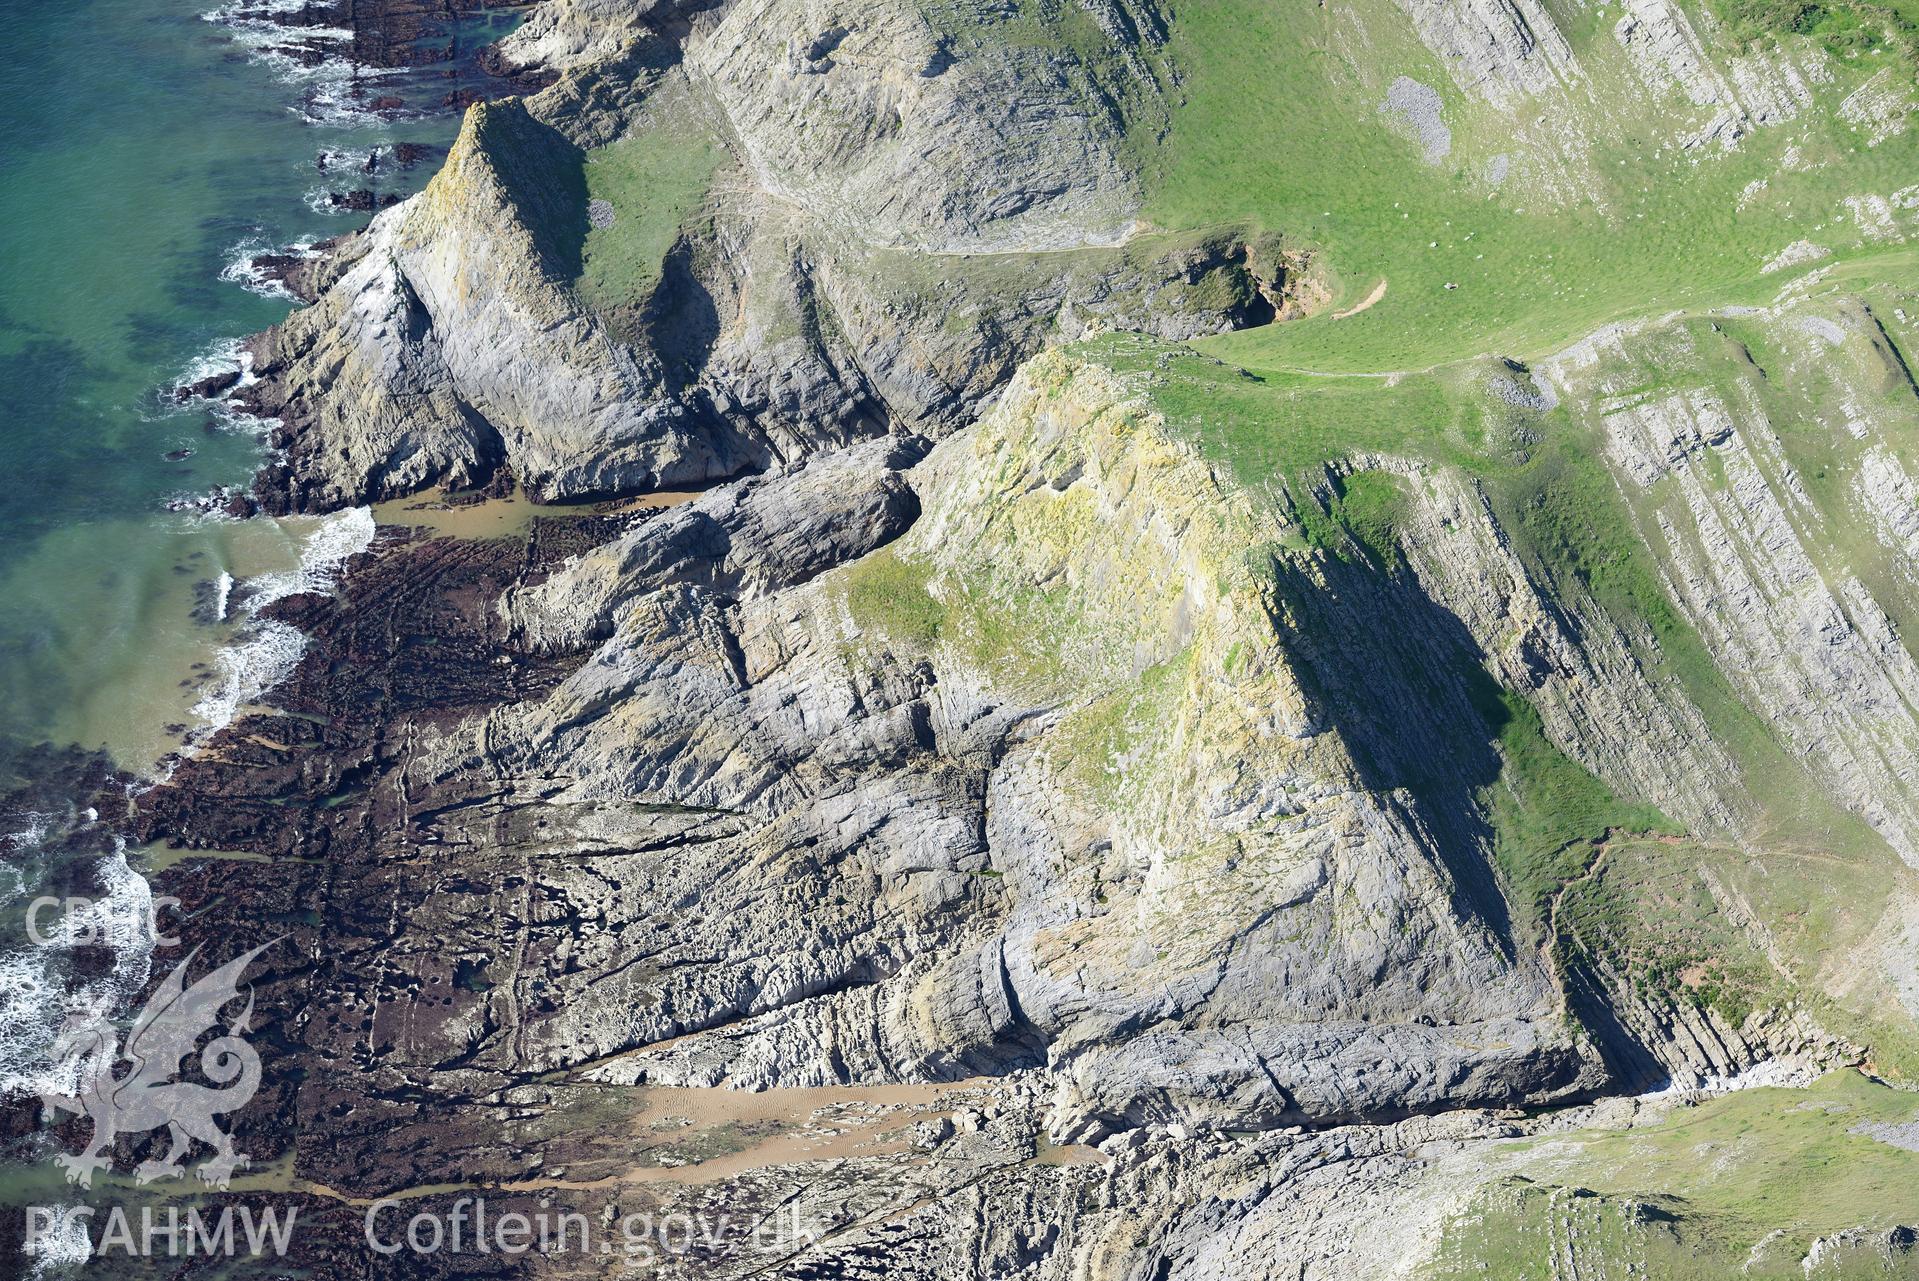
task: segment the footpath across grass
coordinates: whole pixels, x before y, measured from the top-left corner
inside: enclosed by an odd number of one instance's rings
[[[1827,246],[1839,257],[1875,250],[1844,205],[1846,197],[1887,196],[1919,180],[1919,129],[1881,140],[1835,114],[1849,92],[1878,72],[1910,78],[1912,66],[1891,51],[1829,59],[1833,83],[1815,87],[1813,103],[1787,124],[1753,130],[1731,151],[1712,144],[1688,152],[1667,144],[1698,112],[1677,96],[1648,98],[1610,29],[1617,15],[1567,25],[1584,77],[1564,95],[1520,104],[1520,121],[1462,94],[1389,0],[1313,8],[1251,0],[1213,0],[1176,9],[1171,44],[1182,100],[1156,162],[1149,218],[1171,229],[1241,221],[1313,250],[1335,293],[1317,318],[1202,341],[1201,349],[1249,369],[1411,370],[1485,353],[1536,358],[1606,323],[1682,308],[1768,300],[1790,275],[1760,275],[1760,266],[1801,238]],[[1404,74],[1438,91],[1452,149],[1438,165],[1423,164],[1418,146],[1388,129],[1378,110],[1388,84]],[[1568,167],[1559,191],[1533,181],[1514,124],[1564,108],[1587,136],[1564,138]],[[1341,321],[1331,313],[1360,303],[1381,278],[1390,286],[1377,305]],[[1492,184],[1501,155],[1512,176]]]

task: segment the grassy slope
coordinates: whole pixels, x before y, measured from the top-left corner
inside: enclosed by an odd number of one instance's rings
[[[725,153],[713,140],[696,132],[680,133],[656,129],[639,131],[586,155],[585,180],[589,199],[606,201],[614,212],[611,226],[591,228],[586,235],[578,287],[584,300],[602,312],[628,305],[645,295],[660,276],[661,265],[686,219],[696,209]]]
[[[1618,108],[1639,102],[1606,20],[1589,13],[1569,23],[1569,37],[1591,78],[1583,100],[1608,131],[1594,157],[1596,178],[1565,208],[1529,196],[1515,181],[1493,191],[1478,177],[1487,161],[1511,147],[1506,120],[1461,94],[1389,0],[1320,7],[1253,0],[1209,0],[1177,9],[1173,47],[1185,97],[1164,150],[1150,216],[1172,228],[1244,219],[1319,248],[1340,283],[1335,307],[1304,323],[1227,336],[1201,345],[1249,367],[1369,370],[1418,368],[1483,352],[1535,357],[1610,321],[1684,306],[1769,297],[1781,281],[1755,270],[1787,244],[1810,235],[1841,250],[1857,236],[1833,222],[1845,194],[1892,193],[1919,174],[1919,134],[1911,132],[1872,148],[1828,113],[1866,71],[1898,58],[1879,52],[1840,66],[1839,84],[1819,90],[1819,108],[1789,125],[1756,131],[1735,151],[1694,160],[1650,145],[1672,133],[1675,117]],[[1387,82],[1404,73],[1440,90],[1454,138],[1452,155],[1437,168],[1421,163],[1413,146],[1382,127],[1376,112]],[[1361,300],[1381,277],[1390,281],[1386,298],[1362,314],[1336,322],[1330,312]],[[1779,158],[1793,144],[1812,169],[1782,173]],[[1769,185],[1747,209],[1736,208],[1743,188],[1762,177]]]
[[[1380,573],[1392,568],[1377,546],[1391,537],[1393,502],[1350,483],[1328,512],[1297,496],[1324,476],[1322,464],[1363,450],[1409,455],[1460,468],[1477,478],[1520,554],[1547,587],[1578,585],[1614,617],[1642,625],[1658,642],[1641,660],[1682,687],[1742,768],[1763,808],[1750,827],[1785,875],[1780,883],[1765,882],[1765,869],[1742,857],[1720,859],[1730,881],[1756,880],[1754,903],[1781,943],[1790,978],[1766,989],[1772,995],[1816,992],[1828,949],[1858,943],[1893,886],[1897,861],[1859,818],[1838,808],[1736,694],[1696,633],[1669,603],[1652,553],[1634,531],[1633,515],[1599,455],[1595,423],[1565,404],[1550,410],[1517,408],[1485,393],[1488,380],[1516,376],[1497,361],[1468,361],[1392,380],[1246,371],[1192,351],[1128,335],[1108,335],[1081,346],[1083,353],[1130,376],[1178,432],[1249,487],[1292,496],[1302,516],[1300,542],[1334,550],[1368,548]],[[1505,772],[1484,797],[1502,876],[1520,919],[1534,916],[1560,885],[1578,878],[1608,830],[1673,832],[1663,816],[1614,794],[1550,744],[1524,701],[1496,691],[1485,710],[1498,738]],[[1884,992],[1861,990],[1827,1018],[1836,1031],[1878,1043],[1906,1041],[1903,1019],[1882,1026]],[[1806,928],[1806,901],[1841,888],[1858,910],[1822,914],[1818,929]],[[1643,881],[1614,877],[1597,887],[1630,913],[1648,892]],[[1798,376],[1778,379],[1775,422],[1792,424]],[[1856,531],[1843,552],[1849,561],[1870,565],[1870,538]],[[1673,967],[1634,966],[1631,973],[1666,987]],[[1832,516],[1842,530],[1854,519],[1835,500]],[[1826,889],[1798,874],[1807,867],[1823,871]],[[1683,370],[1647,370],[1646,379],[1677,379]],[[1901,1049],[1893,1065],[1903,1072],[1919,1063]],[[1805,893],[1777,895],[1784,882]],[[1711,373],[1715,351],[1701,344]]]
[[[707,109],[683,93],[663,91],[648,103],[639,123],[614,142],[582,152],[553,128],[538,121],[515,99],[475,107],[470,120],[478,155],[492,168],[552,277],[573,287],[588,306],[603,314],[620,315],[643,303],[660,279],[663,261],[689,219],[696,214],[726,154],[701,112]],[[428,198],[464,199],[463,187],[442,181],[430,188]],[[594,226],[589,214],[595,202],[604,202],[612,216],[609,225]],[[456,149],[454,165],[462,163],[462,152]]]
[[[1725,1278],[1881,1277],[1913,1275],[1870,1254],[1852,1254],[1828,1270],[1803,1273],[1799,1264],[1815,1238],[1858,1226],[1884,1230],[1913,1222],[1919,1207],[1919,1155],[1852,1130],[1861,1125],[1910,1122],[1919,1108],[1913,1097],[1847,1071],[1826,1077],[1808,1091],[1753,1089],[1677,1110],[1657,1126],[1528,1143],[1514,1160],[1527,1174],[1493,1186],[1449,1224],[1429,1277],[1438,1278],[1496,1277],[1504,1281],[1649,1277],[1667,1281],[1721,1281]]]
[[[1868,1021],[1855,1007],[1820,990],[1820,970],[1837,967],[1863,979],[1862,967],[1843,960],[1872,929],[1896,871],[1886,860],[1841,857],[1805,847],[1772,847],[1758,860],[1733,847],[1689,840],[1622,839],[1611,842],[1590,876],[1573,883],[1559,904],[1559,945],[1566,956],[1601,963],[1648,993],[1712,1008],[1735,1027],[1756,1009],[1804,1007],[1832,1033],[1871,1044],[1874,1067],[1890,1078],[1910,1082],[1919,1070],[1919,1039],[1911,1031]],[[1735,919],[1747,915],[1766,922],[1772,947],[1761,949]]]
[[[1774,805],[1759,825],[1783,846],[1877,860],[1884,849],[1852,816],[1836,813],[1737,698],[1697,638],[1667,602],[1658,571],[1596,449],[1595,422],[1564,408],[1540,415],[1490,404],[1485,384],[1506,374],[1485,352],[1537,357],[1608,321],[1771,298],[1792,274],[1761,276],[1756,268],[1791,241],[1810,235],[1840,251],[1831,276],[1851,287],[1878,274],[1912,278],[1910,250],[1867,246],[1841,215],[1844,195],[1897,191],[1919,173],[1912,133],[1872,146],[1830,115],[1842,95],[1884,65],[1911,74],[1894,50],[1838,64],[1837,80],[1797,122],[1752,133],[1737,150],[1696,160],[1635,145],[1673,132],[1680,109],[1671,102],[1611,121],[1613,151],[1599,150],[1592,198],[1558,207],[1480,181],[1482,162],[1511,143],[1500,118],[1461,95],[1390,4],[1311,8],[1225,1],[1176,10],[1173,48],[1185,98],[1164,151],[1152,216],[1169,227],[1239,219],[1314,244],[1336,284],[1334,303],[1311,320],[1200,341],[1204,357],[1117,335],[1088,345],[1097,360],[1143,376],[1156,407],[1250,487],[1292,491],[1323,462],[1365,449],[1421,456],[1474,473],[1534,569],[1548,582],[1577,580],[1616,616],[1640,620],[1660,642],[1654,662],[1679,681]],[[1429,168],[1376,118],[1382,84],[1404,72],[1441,90],[1455,147],[1444,167]],[[1611,107],[1644,99],[1629,85],[1606,19],[1560,16],[1590,78],[1589,96]],[[1774,420],[1811,428],[1782,434],[1814,481],[1832,472],[1813,454],[1837,427],[1815,393],[1784,396]],[[1878,588],[1889,579],[1870,537],[1858,534],[1836,550]],[[1382,277],[1391,283],[1382,302],[1343,321],[1330,314],[1363,298]],[[1740,192],[1759,177],[1769,184],[1748,209],[1738,210]],[[1785,174],[1779,159],[1793,146],[1811,167]],[[1899,613],[1899,593],[1880,595]]]

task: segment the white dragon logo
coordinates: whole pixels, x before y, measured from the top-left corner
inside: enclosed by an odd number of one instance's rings
[[[235,1170],[249,1163],[212,1119],[215,1114],[233,1112],[251,1100],[261,1083],[261,1059],[243,1037],[253,1012],[253,999],[249,988],[246,1007],[200,1053],[201,1071],[223,1089],[174,1080],[204,1033],[220,1024],[220,1010],[240,997],[239,976],[271,942],[244,954],[186,987],[186,975],[199,949],[195,950],[161,982],[133,1024],[122,1047],[103,1012],[89,1011],[71,1014],[54,1045],[54,1059],[71,1072],[63,1084],[76,1090],[72,1095],[43,1093],[40,1100],[50,1116],[62,1110],[87,1116],[93,1124],[91,1139],[83,1152],[56,1156],[69,1182],[90,1188],[94,1172],[111,1165],[111,1149],[118,1136],[167,1127],[171,1145],[164,1158],[142,1162],[134,1171],[138,1184],[183,1175],[182,1159],[195,1139],[215,1150],[196,1170],[201,1181],[224,1190]]]

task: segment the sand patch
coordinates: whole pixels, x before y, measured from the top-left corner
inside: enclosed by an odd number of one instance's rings
[[[481,540],[525,537],[537,517],[612,515],[676,506],[698,497],[701,491],[662,491],[608,502],[549,504],[535,503],[522,489],[501,498],[461,499],[436,488],[373,505],[374,518],[379,525],[422,529],[436,536]]]
[[[1382,277],[1365,299],[1353,307],[1334,314],[1332,318],[1336,320],[1351,317],[1367,310],[1379,302],[1387,293],[1387,280]]]

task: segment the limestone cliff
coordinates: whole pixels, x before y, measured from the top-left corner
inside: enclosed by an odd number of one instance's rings
[[[1876,883],[1867,845],[1828,855],[1867,917],[1806,936],[1773,806],[1787,770],[1820,787],[1823,763],[1771,756],[1726,729],[1725,710],[1676,670],[1682,641],[1579,578],[1512,508],[1501,476],[1429,456],[1352,451],[1285,488],[1248,487],[1161,408],[1177,368],[1141,375],[1097,345],[1030,360],[987,414],[943,441],[875,439],[722,485],[682,505],[617,518],[579,555],[437,541],[379,552],[342,609],[307,605],[316,646],[275,713],[242,723],[146,802],[157,832],[221,849],[274,852],[257,893],[319,904],[299,933],[318,963],[265,986],[267,1010],[311,1008],[288,1047],[310,1082],[296,1159],[305,1178],[370,1194],[443,1178],[447,1162],[617,1172],[633,1159],[591,1119],[696,1086],[856,1100],[904,1085],[941,1086],[960,1110],[911,1140],[931,1160],[774,1163],[650,1194],[679,1207],[698,1194],[756,1213],[794,1199],[843,1228],[791,1257],[791,1269],[880,1266],[903,1276],[1281,1276],[1300,1257],[1338,1276],[1410,1274],[1477,1194],[1527,1166],[1507,1140],[1660,1123],[1664,1106],[1622,1098],[1652,1083],[1841,1065],[1899,1022],[1911,964],[1895,945],[1906,880]],[[1673,871],[1697,878],[1716,913],[1698,918],[1723,997],[1661,977]],[[1657,328],[1574,349],[1539,374],[1560,395],[1670,338]],[[766,1260],[745,1249],[707,1260],[700,1275],[752,1275]],[[1623,511],[1633,499],[1635,454],[1612,453]],[[1795,334],[1812,313],[1790,309],[1748,323]],[[1822,964],[1816,948],[1845,937],[1852,974]],[[424,661],[440,684],[416,691],[395,682]],[[1833,712],[1872,705],[1857,681]]]
[[[493,714],[472,731],[489,769],[562,781],[569,803],[628,798],[731,816],[703,853],[757,849],[734,919],[752,920],[817,970],[796,988],[756,963],[723,967],[755,1000],[706,1013],[685,997],[623,996],[642,1015],[616,1038],[673,1045],[622,1059],[623,1080],[744,1085],[936,1078],[960,1065],[1045,1063],[1060,1081],[1052,1124],[1064,1136],[1159,1120],[1241,1127],[1386,1117],[1457,1104],[1538,1100],[1599,1087],[1615,1073],[1734,1070],[1773,1053],[1840,1054],[1816,1032],[1751,1030],[1699,1058],[1620,1000],[1571,982],[1487,790],[1529,787],[1497,698],[1519,700],[1565,771],[1663,808],[1701,838],[1757,840],[1759,814],[1737,746],[1720,740],[1644,625],[1522,556],[1485,496],[1457,470],[1366,455],[1345,462],[1344,474],[1391,475],[1410,501],[1396,528],[1402,566],[1386,574],[1302,541],[1294,509],[1248,493],[1172,434],[1140,387],[1094,363],[1052,355],[1028,365],[989,415],[914,464],[918,449],[870,446],[716,493],[649,523],[502,603],[511,632],[546,653],[594,645],[593,657],[543,705]],[[885,912],[789,919],[775,886],[856,869],[884,888]],[[553,1032],[611,1050],[597,1005]],[[464,734],[433,750],[448,768],[475,755]]]
[[[1327,705],[1303,685],[1269,559],[1276,524],[1171,440],[1112,376],[1050,356],[1026,368],[991,413],[909,473],[923,510],[906,536],[864,561],[786,592],[729,578],[720,597],[662,576],[638,555],[670,524],[708,520],[706,501],[586,558],[506,608],[543,635],[590,600],[613,635],[545,706],[485,724],[489,755],[573,780],[569,796],[642,796],[742,815],[787,851],[755,874],[785,881],[787,859],[870,866],[909,896],[895,908],[916,944],[878,989],[766,1012],[725,1030],[722,1048],[683,1036],[660,1063],[639,1057],[647,1079],[758,1084],[814,1079],[828,1062],[863,1080],[953,1063],[1048,1061],[1063,1079],[1055,1127],[1068,1134],[1166,1118],[1244,1126],[1413,1113],[1450,1102],[1551,1097],[1588,1079],[1536,953],[1506,939],[1486,853],[1411,796],[1370,786]],[[758,492],[819,492],[815,474],[843,493],[856,474],[823,459]],[[796,942],[801,955],[880,945],[813,921]],[[692,635],[710,656],[688,670]]]
[[[262,495],[279,509],[329,508],[439,485],[621,503],[538,511],[525,537],[485,542],[386,535],[327,598],[275,607],[315,639],[289,684],[138,803],[145,837],[265,856],[240,933],[286,926],[303,961],[262,986],[298,1070],[272,1134],[310,1184],[361,1197],[476,1178],[526,1196],[585,1188],[662,1207],[808,1208],[835,1227],[772,1263],[742,1248],[661,1263],[657,1275],[1120,1278],[1491,1276],[1549,1239],[1551,1275],[1661,1275],[1662,1261],[1780,1276],[1906,1259],[1900,1225],[1837,1196],[1776,1229],[1649,1137],[1598,1193],[1571,1152],[1661,1129],[1693,1091],[1857,1066],[1905,1080],[1919,1061],[1919,731],[1915,303],[1899,242],[1919,230],[1899,148],[1911,102],[1896,22],[1818,8],[1820,31],[1749,32],[1700,4],[1336,3],[1302,15],[1116,0],[550,1],[498,50],[498,66],[553,77],[540,94],[473,108],[441,174],[315,266],[316,302],[255,342],[245,402],[279,421]],[[1741,1128],[1711,1165],[1740,1189],[1875,1165],[1848,1101]],[[888,1146],[733,1161],[754,1094],[775,1105],[892,1117]],[[729,1115],[726,1156],[685,1179],[634,1170],[635,1145],[693,1098]],[[199,930],[238,892],[192,861],[176,876]],[[1659,273],[1720,249],[1741,255],[1676,284]],[[1299,98],[1240,118],[1279,77]]]
[[[1095,320],[1181,337],[1253,323],[1283,304],[1298,259],[1232,228],[1176,237],[1139,228],[1137,162],[1124,134],[1162,108],[1150,44],[1158,19],[1147,9],[1110,31],[1081,16],[1102,56],[1076,67],[1041,49],[966,37],[903,4],[858,15],[785,0],[750,7],[546,5],[500,53],[507,64],[563,72],[540,96],[474,107],[444,168],[425,191],[337,248],[320,302],[256,343],[252,410],[278,419],[287,462],[265,485],[269,505],[305,509],[482,480],[502,467],[537,494],[557,499],[702,484],[891,430],[948,430],[1001,386],[1021,358]]]

